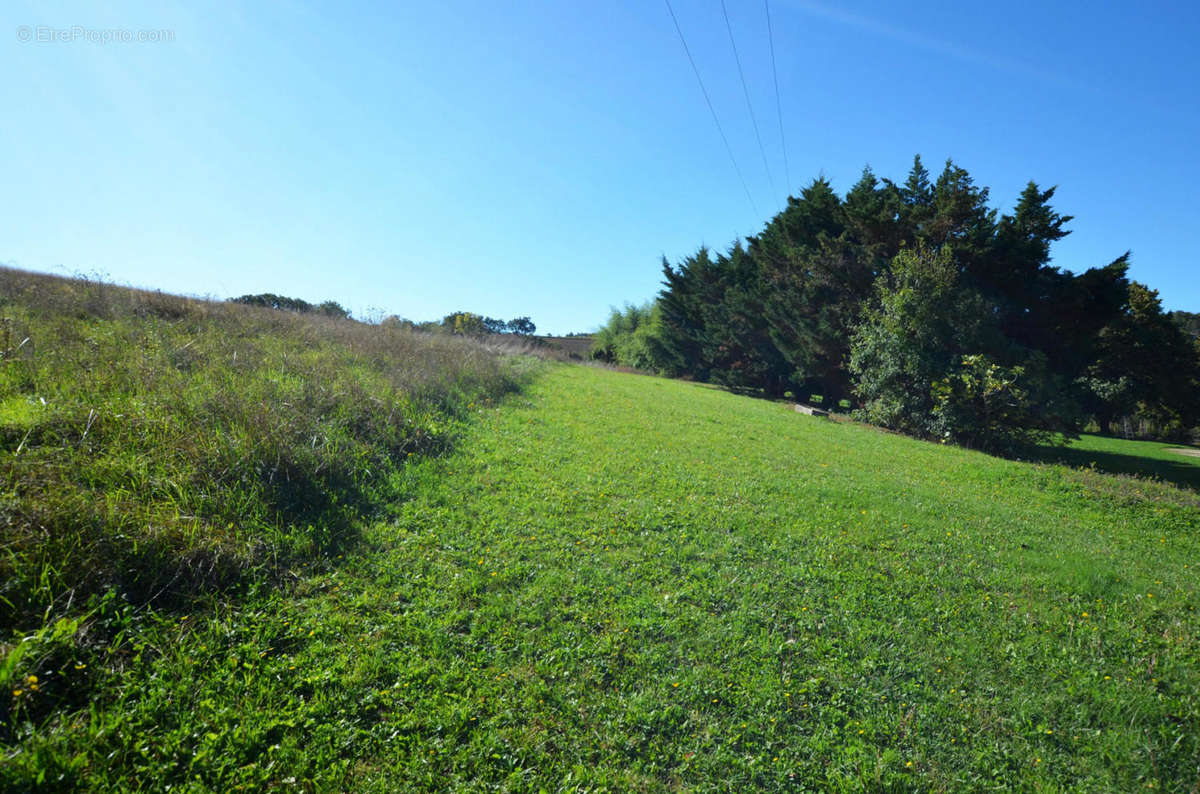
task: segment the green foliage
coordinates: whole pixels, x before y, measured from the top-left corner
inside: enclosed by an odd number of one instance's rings
[[[1037,371],[1035,401],[1039,427],[1075,432],[1089,414],[1104,427],[1134,399],[1139,417],[1179,431],[1194,423],[1200,410],[1192,364],[1195,354],[1169,335],[1159,309],[1137,320],[1129,307],[1138,295],[1127,279],[1128,254],[1077,275],[1050,265],[1050,246],[1067,235],[1070,218],[1050,206],[1056,190],[1029,182],[1010,215],[989,208],[989,189],[976,186],[968,172],[949,160],[935,180],[917,156],[903,185],[879,179],[868,168],[843,199],[825,178],[815,179],[756,235],[720,254],[703,248],[676,266],[663,261],[664,288],[657,299],[662,311],[662,339],[678,374],[740,390],[769,394],[818,392],[834,403],[854,393],[889,393],[871,400],[863,415],[897,429],[922,435],[932,433],[930,383],[948,377],[960,355],[986,354],[997,367],[1024,368],[1027,381]],[[905,250],[931,250],[947,257],[945,269],[954,273],[953,299],[925,299],[926,311],[905,321],[906,331],[923,339],[886,340],[874,305],[896,258]],[[1111,348],[1130,323],[1148,325],[1183,366],[1175,373],[1161,367],[1130,369]],[[858,364],[892,359],[882,372],[853,367],[851,343],[858,336]],[[985,326],[968,346],[958,333],[972,315]]]
[[[1054,433],[1048,428],[1041,428],[1044,416],[1032,396],[1025,367],[1003,367],[984,355],[964,355],[944,378],[933,383],[931,390],[933,401],[933,429],[935,433],[940,429],[944,439],[967,447],[997,452],[1013,452],[1050,439]]]
[[[1196,313],[1183,311],[1171,311],[1169,316],[1187,335],[1194,339],[1200,340],[1200,313]]]
[[[658,304],[648,302],[640,307],[628,303],[623,309],[612,308],[608,322],[593,334],[591,357],[597,360],[654,373],[670,372],[674,364],[663,338],[662,311]]]
[[[529,317],[521,317],[508,321],[467,312],[456,312],[444,317],[439,327],[432,329],[445,331],[455,334],[476,337],[480,337],[490,334],[502,334],[507,333],[522,336],[530,336],[536,332],[536,326]]]
[[[327,300],[315,306],[302,299],[283,296],[270,293],[247,295],[229,299],[232,303],[303,313],[313,313],[339,319],[350,319],[350,312],[335,301]]]
[[[1112,424],[1120,417],[1149,420],[1158,426],[1162,435],[1179,436],[1200,421],[1200,349],[1180,325],[1162,310],[1158,292],[1134,281],[1128,287],[1128,303],[1123,312],[1100,331],[1096,357],[1081,384],[1087,389],[1088,404],[1102,431],[1110,432]]]
[[[92,697],[18,723],[16,736],[3,739],[0,790],[70,790],[561,791],[1192,791],[1200,750],[1200,623],[1195,567],[1200,550],[1197,492],[1089,469],[1027,464],[798,415],[787,406],[678,382],[563,365],[497,407],[477,408],[450,455],[418,461],[393,476],[405,499],[329,570],[301,571],[292,588],[253,593],[186,615],[97,604],[124,633],[112,651],[44,663],[37,693],[2,694],[27,714],[78,676],[90,676]],[[1085,437],[1080,461],[1140,461],[1160,446]],[[16,667],[60,646],[52,624]],[[1200,472],[1199,460],[1175,455],[1178,465]]]
[[[865,314],[852,339],[849,367],[856,380],[856,392],[862,404],[858,414],[866,421],[916,436],[931,437],[945,430],[934,414],[933,384],[946,378],[963,353],[980,349],[984,335],[981,319],[986,315],[979,295],[959,285],[958,272],[948,246],[935,251],[922,247],[902,250],[896,257],[888,274],[876,283],[876,302]]]
[[[506,323],[506,328],[507,332],[519,335],[528,336],[536,333],[536,324],[527,316],[512,319]]]
[[[350,319],[350,312],[345,308],[335,301],[328,300],[323,302],[316,307],[315,311],[328,317],[340,319]]]
[[[445,316],[441,322],[441,329],[456,335],[480,338],[490,332],[483,316],[469,312],[455,312]]]

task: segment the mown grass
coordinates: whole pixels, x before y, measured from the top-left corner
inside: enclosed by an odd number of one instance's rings
[[[326,318],[143,292],[80,279],[71,280],[0,269],[0,630],[4,631],[0,685],[20,694],[0,700],[0,737],[11,736],[13,720],[38,718],[63,707],[82,705],[88,688],[48,683],[102,649],[122,646],[126,612],[193,608],[196,597],[272,585],[336,557],[356,542],[362,521],[390,503],[388,480],[408,456],[441,451],[470,403],[494,399],[517,385],[518,374],[479,344]]]
[[[1200,466],[1196,457],[1183,455],[1173,450],[1190,449],[1187,445],[1179,443],[1148,441],[1132,441],[1096,435],[1085,434],[1069,444],[1043,448],[1034,457],[1045,462],[1059,462],[1076,467],[1091,468],[1110,473],[1121,473],[1168,482],[1200,492]]]
[[[4,780],[13,787],[40,776],[49,786],[95,790],[440,790],[1193,791],[1200,782],[1200,654],[1195,577],[1200,523],[1196,493],[1167,484],[1063,467],[1013,462],[797,414],[783,406],[681,383],[577,367],[556,367],[498,407],[478,407],[452,455],[412,463],[390,474],[398,512],[371,525],[340,567],[306,576],[295,588],[223,603],[205,614],[125,613],[136,641],[102,662],[89,706],[26,726],[5,757]]]

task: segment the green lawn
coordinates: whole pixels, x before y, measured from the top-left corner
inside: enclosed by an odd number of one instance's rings
[[[1077,467],[1093,467],[1106,472],[1129,474],[1162,480],[1200,491],[1200,458],[1180,454],[1171,450],[1189,449],[1185,444],[1144,441],[1131,441],[1096,435],[1085,435],[1067,446],[1042,449],[1040,460],[1058,462]]]
[[[40,773],[48,785],[88,789],[285,790],[657,791],[662,790],[858,790],[1195,791],[1200,782],[1200,639],[1195,570],[1200,561],[1200,500],[1194,491],[1086,470],[1014,462],[797,414],[781,405],[682,383],[573,366],[550,366],[525,392],[475,414],[450,455],[405,466],[395,486],[408,497],[329,573],[218,605],[203,614],[119,613],[133,639],[77,675],[94,676],[91,702],[28,730],[6,753],[0,786],[20,787]],[[1086,439],[1077,448],[1113,456],[1143,456],[1146,446]]]

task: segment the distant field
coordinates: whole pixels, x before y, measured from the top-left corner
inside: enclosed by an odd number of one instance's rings
[[[565,352],[569,356],[585,360],[590,359],[593,340],[592,336],[559,337],[547,336],[540,336],[535,338],[555,349]]]
[[[521,791],[816,790],[1195,791],[1200,779],[1200,640],[1195,568],[1200,558],[1200,503],[1194,490],[1084,470],[1013,462],[796,414],[790,407],[672,381],[559,364],[497,407],[477,409],[451,454],[406,466],[394,476],[394,516],[364,528],[363,541],[329,572],[307,575],[288,592],[253,595],[200,613],[130,617],[136,642],[98,666],[96,695],[85,710],[44,723],[7,752],[2,780],[14,787],[38,774],[92,791],[175,785],[188,790],[506,790]],[[1147,446],[1085,439],[1080,447],[1138,458]]]
[[[1142,441],[1131,441],[1095,435],[1083,435],[1080,439],[1063,448],[1045,450],[1045,460],[1062,462],[1068,465],[1088,467],[1093,466],[1102,471],[1156,478],[1200,491],[1200,458],[1181,454],[1175,451],[1186,447],[1200,453],[1200,448],[1190,448],[1186,444]]]

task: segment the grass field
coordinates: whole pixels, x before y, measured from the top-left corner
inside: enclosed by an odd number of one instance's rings
[[[549,365],[531,386],[496,407],[478,407],[451,454],[409,464],[393,474],[394,513],[363,528],[362,540],[331,568],[279,588],[182,614],[108,606],[128,634],[75,673],[94,677],[88,704],[22,726],[7,750],[0,783],[14,789],[40,778],[50,787],[95,790],[460,790],[485,791],[832,790],[1195,791],[1200,783],[1200,641],[1195,569],[1200,560],[1200,499],[1191,489],[1086,470],[1013,462],[796,414],[784,406],[682,383],[578,367]],[[1103,441],[1104,451],[1137,457],[1144,447]]]
[[[1093,467],[1109,473],[1120,473],[1161,480],[1200,491],[1200,459],[1174,452],[1184,446],[1178,443],[1143,441],[1132,441],[1095,435],[1085,435],[1065,447],[1054,447],[1041,450],[1040,460],[1051,462],[1059,462],[1076,467]]]

